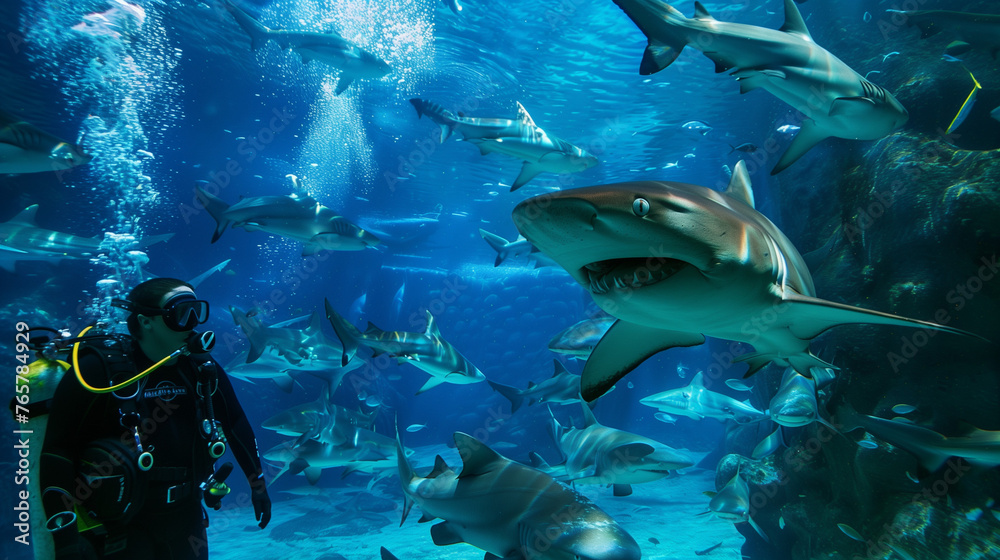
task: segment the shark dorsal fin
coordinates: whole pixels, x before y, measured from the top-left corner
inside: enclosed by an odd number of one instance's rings
[[[36,226],[36,216],[38,208],[38,204],[33,204],[22,211],[6,223],[16,224],[14,223],[35,226]]]
[[[746,204],[754,209],[755,203],[751,183],[744,160],[740,160],[735,167],[728,188],[723,193]]]
[[[704,372],[700,371],[692,378],[692,380],[689,385],[692,387],[704,387],[703,379],[704,375]]]
[[[713,20],[715,19],[704,6],[700,2],[696,1],[695,4],[695,10],[694,19],[706,19]]]
[[[562,374],[569,373],[565,366],[560,362],[554,358],[554,372],[552,377],[557,377]]]
[[[585,401],[581,401],[583,411],[584,419],[584,429],[594,425],[599,425],[593,412]]]
[[[320,315],[315,311],[313,311],[310,320],[308,327],[306,328],[306,332],[311,333],[318,333],[321,329],[321,322]]]
[[[807,39],[812,40],[811,36],[798,8],[793,0],[785,0],[785,21],[780,30],[784,32],[799,35]]]
[[[440,337],[440,333],[439,329],[436,324],[435,319],[431,312],[429,310],[425,310],[426,316],[427,326],[425,330],[425,334],[432,336],[436,336]]]
[[[432,471],[428,474],[426,478],[434,478],[446,472],[451,470],[451,469],[440,455],[435,456],[435,462]]]
[[[518,108],[517,119],[527,125],[532,127],[536,127],[535,123],[524,107],[518,102],[517,104]]]
[[[484,474],[494,470],[494,463],[504,458],[474,437],[461,432],[454,432],[454,440],[463,462],[463,467],[458,479]]]

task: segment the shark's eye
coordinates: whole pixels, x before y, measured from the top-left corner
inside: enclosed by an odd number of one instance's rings
[[[633,211],[637,216],[642,217],[648,214],[650,209],[650,204],[646,199],[642,198],[636,198],[633,203]]]

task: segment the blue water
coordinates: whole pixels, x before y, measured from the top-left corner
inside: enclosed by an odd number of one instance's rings
[[[460,16],[435,0],[240,2],[269,27],[336,31],[384,59],[394,70],[382,80],[357,79],[344,94],[334,96],[337,71],[269,45],[255,52],[231,16],[215,2],[139,1],[146,14],[141,29],[115,37],[71,30],[89,15],[114,7],[102,1],[21,0],[4,7],[3,32],[17,38],[15,48],[3,50],[7,108],[71,142],[80,139],[97,158],[59,177],[47,174],[0,177],[1,220],[38,202],[40,226],[87,237],[110,232],[144,235],[175,233],[173,240],[147,249],[146,273],[188,279],[229,258],[226,270],[209,278],[197,292],[214,306],[207,327],[219,334],[218,362],[227,363],[248,345],[226,309],[256,307],[267,325],[322,310],[324,298],[361,327],[367,320],[386,330],[415,330],[427,308],[433,310],[442,334],[490,379],[522,388],[551,376],[554,354],[545,347],[552,335],[595,311],[588,295],[558,268],[536,269],[524,258],[493,267],[495,254],[479,235],[480,227],[511,240],[518,236],[509,213],[524,198],[559,189],[635,180],[660,179],[720,187],[741,155],[729,145],[790,140],[776,129],[797,121],[793,110],[762,90],[741,96],[732,77],[714,73],[711,61],[690,48],[667,70],[648,77],[637,73],[646,39],[611,1],[503,2],[464,0]],[[297,175],[313,197],[354,222],[377,229],[395,220],[423,220],[427,224],[408,239],[360,252],[323,253],[319,258],[300,257],[301,244],[264,233],[230,230],[212,245],[213,219],[193,203],[196,182],[215,183],[223,200],[292,193],[287,174]],[[428,424],[424,430],[405,434],[407,446],[442,445],[456,429],[473,433],[509,403],[485,385],[444,385],[414,397],[428,376],[410,365],[391,365],[362,391],[345,383],[334,396],[337,403],[355,407],[367,397],[382,407],[376,429],[390,435],[393,425]],[[437,124],[419,118],[408,100],[414,96],[458,109],[470,116],[513,118],[520,101],[540,127],[597,155],[600,165],[572,175],[542,174],[514,193],[508,191],[522,163],[502,155],[481,156],[474,146],[452,139],[439,144]],[[655,421],[640,397],[686,384],[726,346],[714,343],[698,348],[677,350],[651,358],[600,402],[600,422],[705,454],[715,448],[725,433],[722,423],[681,419],[673,426]],[[0,272],[2,316],[50,324],[76,320],[102,293],[96,282],[115,277],[114,258],[97,262],[73,261]],[[893,50],[866,12],[882,13],[888,2],[813,0],[801,6],[815,38],[862,74],[875,69],[874,52]],[[288,395],[268,381],[235,384],[253,426],[283,409],[313,399],[319,386],[306,379]],[[787,225],[778,208],[800,201],[780,200],[765,164],[751,166],[758,208],[788,232],[803,253],[823,243],[803,215]],[[516,443],[515,459],[537,449],[554,459],[545,407],[533,407],[505,421],[493,440]],[[775,0],[707,4],[717,18],[775,28],[782,24],[781,3]],[[796,165],[804,168],[832,157],[847,144],[838,140],[821,143]],[[871,45],[863,60],[835,48],[849,44],[840,29]],[[257,427],[260,449],[268,449],[286,439]],[[706,136],[686,132],[680,125],[696,119],[714,127]],[[320,486],[341,485],[338,472],[325,472]],[[694,12],[693,1],[671,3],[687,16]],[[271,493],[303,483],[286,476]],[[348,312],[364,294],[363,319]],[[833,197],[800,185],[802,197]],[[575,407],[556,407],[556,414],[580,416]],[[577,374],[583,363],[559,357]],[[685,380],[676,374],[680,362],[689,367]],[[27,557],[18,549],[9,558]]]

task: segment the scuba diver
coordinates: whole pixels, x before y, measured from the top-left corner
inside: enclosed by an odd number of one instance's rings
[[[223,482],[233,468],[230,462],[215,470],[215,461],[230,448],[249,483],[255,515],[261,529],[267,526],[272,514],[254,434],[227,376],[208,353],[215,341],[213,332],[197,333],[192,329],[208,319],[209,303],[198,299],[190,285],[177,279],[157,278],[137,285],[125,300],[115,300],[111,304],[129,311],[127,326],[131,336],[103,334],[87,336],[85,331],[73,340],[71,369],[62,377],[52,399],[39,468],[46,527],[52,535],[56,559],[208,559],[206,529],[209,521],[201,500],[214,509],[229,489]]]

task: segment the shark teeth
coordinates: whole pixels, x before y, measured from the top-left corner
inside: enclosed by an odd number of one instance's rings
[[[639,258],[617,259],[593,262],[585,265],[582,271],[587,279],[589,290],[596,295],[605,294],[613,289],[620,290],[636,289],[654,284],[669,278],[688,264],[674,259],[663,258],[654,260]]]

